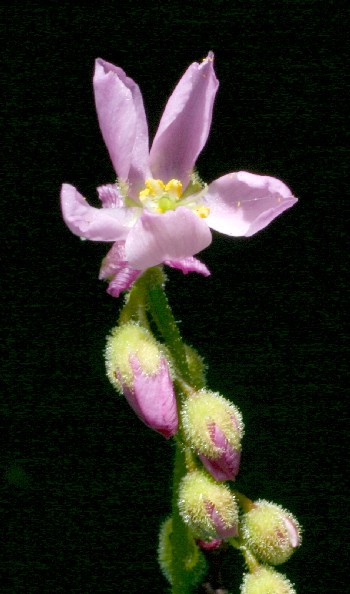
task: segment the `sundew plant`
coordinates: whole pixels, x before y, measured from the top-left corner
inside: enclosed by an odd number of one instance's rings
[[[160,524],[158,558],[161,570],[168,581],[170,594],[190,594],[197,585],[204,584],[207,592],[226,592],[223,588],[215,589],[206,579],[206,555],[209,551],[235,549],[243,555],[246,567],[241,586],[241,594],[292,594],[296,592],[290,581],[274,567],[285,562],[301,543],[301,530],[297,519],[280,505],[261,499],[254,502],[235,488],[235,479],[239,471],[244,424],[241,412],[233,403],[207,385],[203,360],[197,351],[183,342],[164,290],[166,266],[178,269],[185,274],[196,272],[206,277],[211,274],[206,265],[195,256],[212,243],[211,229],[233,237],[251,236],[267,226],[277,217],[297,202],[288,187],[278,179],[245,171],[231,172],[209,183],[203,181],[195,169],[196,161],[208,138],[218,83],[214,69],[214,57],[211,51],[201,63],[193,62],[178,82],[166,105],[150,149],[147,124],[141,92],[137,84],[119,67],[100,59],[96,60],[93,83],[98,122],[116,174],[116,180],[97,188],[101,208],[92,207],[74,186],[65,183],[61,191],[61,204],[64,221],[72,232],[82,238],[112,244],[101,264],[99,278],[108,282],[107,292],[113,297],[124,297],[117,325],[107,337],[105,353],[107,376],[117,391],[126,398],[134,412],[147,427],[174,441],[176,446],[169,517]]]

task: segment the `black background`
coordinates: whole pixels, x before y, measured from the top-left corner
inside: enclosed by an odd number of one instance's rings
[[[345,477],[347,454],[344,444],[347,412],[345,386],[346,337],[344,328],[346,237],[349,150],[346,114],[348,81],[345,12],[335,2],[237,1],[141,4],[129,0],[88,4],[77,2],[15,2],[3,13],[2,80],[5,84],[5,181],[3,185],[3,239],[2,308],[4,315],[5,398],[1,409],[2,434],[7,437],[2,453],[1,507],[4,518],[1,570],[10,579],[3,593],[60,593],[165,592],[168,588],[158,569],[155,554],[159,522],[170,510],[170,485],[173,445],[143,426],[107,383],[102,355],[106,335],[115,324],[121,301],[108,296],[96,275],[107,245],[81,242],[64,227],[59,210],[60,183],[71,182],[96,205],[95,187],[114,180],[114,173],[97,125],[91,85],[94,59],[99,56],[122,67],[141,86],[152,136],[169,93],[188,65],[214,50],[219,87],[210,138],[197,163],[200,175],[208,182],[228,172],[240,169],[277,176],[290,186],[300,201],[267,229],[250,239],[234,239],[214,234],[213,244],[199,256],[213,272],[210,279],[169,270],[168,294],[185,339],[207,359],[209,386],[232,399],[242,410],[246,426],[238,488],[252,498],[262,497],[278,502],[296,514],[304,528],[304,545],[282,569],[296,585],[298,594],[347,591],[348,500]],[[243,566],[234,552],[224,563],[224,579],[232,594],[238,591]]]

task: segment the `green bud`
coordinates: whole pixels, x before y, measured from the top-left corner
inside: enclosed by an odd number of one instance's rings
[[[241,586],[240,593],[243,594],[297,594],[291,582],[283,575],[271,568],[267,567],[259,567],[256,571],[245,575]]]
[[[170,517],[164,521],[161,527],[159,535],[158,556],[158,561],[161,568],[162,572],[171,585],[174,580],[173,553],[172,538],[172,518]],[[186,579],[193,587],[200,583],[203,578],[207,568],[207,565],[203,554],[196,544],[194,539],[191,540],[190,553],[186,561],[186,565],[185,569],[186,573]]]
[[[206,540],[236,536],[238,532],[238,506],[235,497],[225,485],[216,483],[208,474],[203,471],[196,470],[187,474],[181,481],[179,491],[179,510],[185,524],[192,530],[194,537],[202,540]]]
[[[251,551],[260,561],[273,565],[278,565],[287,561],[294,551],[300,545],[301,539],[301,531],[299,523],[294,516],[282,507],[276,504],[263,500],[259,500],[253,503],[252,509],[243,515],[240,527],[240,531],[246,545]]]

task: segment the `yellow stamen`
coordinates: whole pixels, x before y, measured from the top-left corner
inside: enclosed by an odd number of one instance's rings
[[[178,199],[182,194],[182,184],[179,180],[175,179],[171,179],[166,185],[165,188],[165,192],[169,194],[171,196]]]
[[[151,196],[155,197],[159,196],[163,194],[165,189],[165,185],[163,181],[159,179],[156,179],[150,178],[145,181],[146,188],[148,189]]]
[[[208,207],[203,206],[199,206],[195,208],[194,209],[194,210],[199,217],[202,218],[206,218],[209,216],[210,212],[210,208]]]
[[[170,210],[174,210],[179,206],[185,206],[191,209],[201,218],[207,218],[210,212],[208,207],[198,204],[199,200],[206,191],[207,187],[197,183],[188,186],[185,193],[187,197],[182,193],[183,187],[181,181],[174,178],[165,183],[159,179],[149,178],[145,180],[145,188],[139,194],[140,200],[145,207],[154,212],[160,213],[164,213]],[[197,185],[199,185],[200,192],[197,192]],[[194,194],[194,200],[190,199],[192,194]],[[186,194],[190,188],[190,192]]]

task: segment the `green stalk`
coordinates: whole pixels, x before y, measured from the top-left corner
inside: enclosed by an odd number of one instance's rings
[[[148,301],[149,311],[174,361],[177,372],[186,382],[191,383],[191,378],[187,362],[185,346],[183,342],[163,287],[163,283],[158,282],[150,284],[148,291]]]
[[[150,329],[147,317],[147,313],[151,316],[172,358],[176,374],[183,382],[191,383],[190,371],[187,362],[185,346],[182,339],[163,287],[165,280],[165,275],[160,267],[156,267],[147,270],[134,284],[127,298],[119,318],[120,325],[133,320]],[[186,464],[186,453],[179,437],[176,441],[176,448],[173,479],[172,514],[172,533],[171,537],[172,549],[172,594],[190,594],[192,590],[193,574],[198,555],[198,550],[192,535],[183,521],[179,513],[178,504],[179,484],[187,471]],[[181,401],[179,394],[177,394],[178,409],[180,409]]]
[[[173,475],[172,519],[172,537],[173,563],[172,567],[173,571],[173,580],[171,594],[190,594],[192,589],[188,571],[186,571],[186,564],[193,554],[193,545],[189,538],[188,530],[181,518],[178,507],[178,499],[179,485],[182,478],[186,472],[185,455],[180,443],[176,443],[175,461]]]

